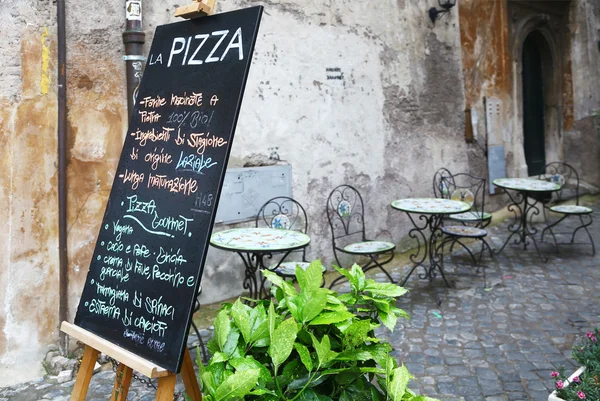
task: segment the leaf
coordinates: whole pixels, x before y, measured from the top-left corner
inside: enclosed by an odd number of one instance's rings
[[[298,353],[302,362],[308,371],[311,372],[313,369],[312,359],[311,358],[310,353],[307,347],[301,344],[296,342],[295,344],[294,342],[294,347]]]
[[[351,268],[350,273],[354,278],[355,276],[356,286],[356,291],[360,292],[365,290],[366,280],[365,275],[362,269],[358,264],[354,264]]]
[[[333,266],[336,271],[341,274],[347,278],[354,292],[358,291],[359,284],[358,280],[356,276],[352,274],[347,270],[334,265],[335,266]]]
[[[323,278],[323,268],[322,264],[320,260],[315,260],[309,264],[306,270],[303,269],[297,266],[296,269],[296,277],[299,285],[302,291],[309,291],[315,289],[319,289],[321,285]]]
[[[226,362],[229,358],[230,357],[226,354],[222,352],[216,352],[212,357],[210,360],[211,363]]]
[[[214,325],[215,328],[214,335],[216,339],[219,350],[223,351],[229,335],[229,333],[231,330],[231,324],[228,311],[222,309],[218,314],[215,320]]]
[[[229,362],[237,371],[257,369],[259,372],[259,377],[264,383],[268,383],[274,381],[271,374],[267,367],[262,364],[256,360],[252,356],[248,356],[244,358],[239,358],[233,359]]]
[[[347,321],[348,319],[352,319],[356,315],[346,310],[342,311],[334,312],[325,312],[316,317],[309,322],[309,325],[326,325],[338,323]]]
[[[370,279],[366,281],[364,289],[365,292],[369,292],[373,295],[383,296],[396,298],[406,294],[408,290],[395,284],[391,283],[380,283]]]
[[[251,336],[252,330],[250,316],[250,307],[242,303],[240,299],[238,298],[233,305],[231,311],[231,315],[233,319],[235,324],[238,328],[246,343],[250,343]]]
[[[274,328],[275,330],[276,320],[276,316],[274,306],[272,303],[269,305],[268,316],[268,322],[269,336],[272,343]]]
[[[388,393],[391,397],[393,401],[401,401],[404,394],[405,394],[408,383],[411,376],[406,367],[403,364],[401,367],[395,368],[392,372],[392,379],[388,387]]]
[[[270,341],[269,334],[269,324],[266,312],[263,305],[259,304],[259,305],[251,309],[249,317],[250,317],[251,330],[250,339],[249,343],[253,344],[254,346],[263,347],[268,345]]]
[[[227,401],[242,398],[248,394],[256,384],[259,376],[259,369],[251,369],[249,370],[244,370],[236,372],[225,380],[217,389],[215,393],[215,401]]]
[[[304,324],[311,321],[319,315],[323,310],[327,302],[327,290],[318,288],[316,289],[302,294],[303,305],[301,309],[301,322]]]
[[[222,352],[230,357],[234,356],[237,350],[239,337],[240,337],[240,332],[236,328],[232,328],[229,332],[229,334],[223,347]]]
[[[318,393],[311,389],[307,389],[301,393],[297,399],[299,401],[332,401],[332,399],[324,395]]]
[[[336,359],[342,361],[360,361],[375,360],[374,355],[370,352],[366,350],[362,349],[356,349],[354,350],[349,350],[339,353]]]
[[[391,331],[393,331],[397,322],[397,318],[396,318],[395,314],[379,310],[379,317],[382,323]]]
[[[208,393],[210,395],[214,398],[215,392],[215,388],[214,377],[212,373],[210,372],[204,372],[201,376],[202,388],[204,393]]]
[[[350,384],[344,386],[340,397],[340,401],[342,400],[351,401],[379,401],[381,395],[375,386],[370,383],[363,377],[362,377]]]
[[[298,390],[307,387],[307,389],[316,387],[323,383],[327,378],[327,376],[321,375],[315,379],[311,381],[311,378],[309,374],[305,374],[299,378],[294,380],[287,386],[288,390]]]
[[[268,352],[272,359],[273,363],[276,367],[279,366],[288,358],[292,351],[299,328],[297,322],[292,318],[285,320],[273,331]]]
[[[324,335],[320,343],[317,338],[311,333],[309,333],[312,339],[313,345],[317,353],[319,364],[320,367],[325,366],[330,362],[337,357],[338,353],[331,351],[331,347],[330,340],[328,335]]]
[[[344,333],[343,342],[344,340],[344,349],[349,347],[354,348],[362,344],[364,344],[370,332],[380,325],[371,323],[371,321],[367,320],[360,320],[351,324]]]
[[[280,287],[283,291],[285,297],[291,296],[295,296],[298,294],[296,290],[293,286],[276,274],[268,270],[264,269],[263,268],[262,272],[265,278],[267,278],[271,283],[277,287]]]
[[[349,384],[353,382],[362,375],[362,372],[357,368],[352,368],[341,372],[335,376],[335,380],[338,385],[343,386],[349,385]]]

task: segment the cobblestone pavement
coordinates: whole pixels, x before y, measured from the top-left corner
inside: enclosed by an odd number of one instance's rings
[[[471,401],[546,400],[554,385],[548,373],[564,365],[567,371],[575,371],[569,352],[575,338],[600,325],[600,251],[592,257],[590,245],[573,245],[561,247],[559,256],[553,244],[540,244],[541,253],[550,257],[545,264],[532,247],[524,251],[522,246],[508,245],[500,255],[484,258],[487,278],[485,287],[482,272],[477,273],[464,252],[445,257],[445,269],[452,288],[446,288],[440,276],[430,283],[417,277],[418,270],[405,285],[410,291],[398,304],[411,315],[411,319],[402,321],[392,334],[382,329],[377,333],[395,345],[393,355],[407,366],[415,378],[410,385],[419,392],[444,401]],[[0,401],[69,400],[74,380],[55,385],[47,376],[37,381],[0,389]],[[93,376],[87,400],[106,400],[112,389],[115,375],[111,370],[98,372]],[[155,390],[139,380],[133,380],[128,400],[155,400]],[[509,220],[488,228],[490,242],[493,248],[500,248],[507,236]],[[595,202],[593,215],[595,222],[590,228],[593,236],[600,245],[600,202]],[[406,268],[394,267],[392,275],[399,279]],[[197,345],[197,337],[190,335],[189,346]],[[200,334],[207,339],[212,333],[206,329]],[[577,239],[588,240],[581,231]],[[175,391],[182,391],[183,385],[179,382]]]

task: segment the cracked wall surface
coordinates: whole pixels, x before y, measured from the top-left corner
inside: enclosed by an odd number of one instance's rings
[[[333,259],[325,206],[330,191],[339,184],[351,184],[360,190],[365,200],[368,237],[394,242],[403,250],[410,246],[406,235],[412,227],[407,217],[389,206],[395,198],[432,196],[431,178],[439,167],[486,176],[485,133],[482,100],[484,96],[501,96],[509,105],[513,86],[509,53],[506,3],[465,0],[432,27],[426,15],[427,6],[420,0],[358,2],[346,0],[220,0],[217,12],[262,4],[265,8],[229,164],[239,167],[276,147],[282,162],[293,166],[292,194],[305,206],[310,220],[309,234],[313,237],[307,254],[330,264]],[[0,204],[9,206],[0,209],[6,229],[0,231],[0,370],[1,376],[16,382],[39,376],[46,345],[58,340],[58,266],[56,46],[56,11],[53,2],[5,0],[0,5],[0,127]],[[73,319],[95,244],[127,126],[122,35],[125,24],[123,0],[110,0],[94,3],[67,0],[68,155],[68,297],[69,319]],[[584,87],[599,69],[598,54],[583,42],[598,37],[597,5],[582,1],[571,24],[573,38],[573,137],[585,137],[587,147],[594,145],[587,133],[591,113],[598,108],[598,91]],[[216,302],[242,293],[243,265],[238,255],[210,249],[202,282],[201,303]],[[180,1],[144,1],[143,13],[147,52],[156,26],[176,21],[172,14]],[[478,136],[473,144],[465,143],[465,108],[472,106],[480,110]],[[507,108],[505,120],[510,121],[513,110]],[[214,231],[229,227],[217,224]],[[491,23],[480,24],[481,16]]]

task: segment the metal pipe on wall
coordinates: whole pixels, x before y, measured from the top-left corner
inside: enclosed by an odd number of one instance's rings
[[[67,98],[66,61],[66,43],[65,0],[57,0],[57,30],[58,52],[57,56],[58,60],[58,119],[57,123],[58,147],[58,204],[59,214],[58,218],[59,232],[59,326],[62,322],[67,320],[68,312],[68,301],[67,297],[68,291],[68,276],[67,227],[67,156],[66,152],[67,142]],[[67,335],[59,330],[59,344],[64,353],[68,348]]]
[[[125,47],[125,55],[123,58],[126,63],[127,93],[128,116],[130,117],[137,97],[137,92],[142,76],[144,64],[146,59],[143,55],[143,48],[145,41],[145,34],[142,30],[142,0],[128,0],[126,3],[126,29],[122,34]]]

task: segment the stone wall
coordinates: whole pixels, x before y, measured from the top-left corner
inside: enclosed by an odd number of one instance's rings
[[[573,124],[565,133],[565,148],[566,161],[573,165],[580,173],[582,179],[600,189],[600,3],[595,1],[582,2],[573,1],[570,10],[570,31],[572,38],[571,56],[573,69],[577,73],[573,75],[573,93],[574,113]]]

